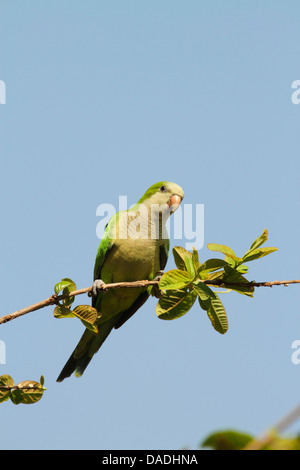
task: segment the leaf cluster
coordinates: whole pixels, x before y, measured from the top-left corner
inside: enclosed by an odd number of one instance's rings
[[[94,333],[98,333],[98,329],[95,323],[98,317],[97,310],[93,307],[89,305],[78,305],[72,311],[71,308],[72,304],[75,298],[74,296],[63,298],[61,303],[59,302],[55,308],[53,314],[55,318],[72,318],[76,317],[80,319],[84,326],[90,330]],[[54,289],[56,294],[62,293],[62,295],[67,295],[71,293],[76,290],[76,284],[69,278],[65,278],[55,285]]]
[[[268,233],[266,228],[260,237],[255,240],[247,251],[242,257],[238,257],[230,247],[213,243],[208,244],[209,250],[219,252],[225,255],[225,259],[212,258],[202,263],[199,260],[198,253],[195,249],[191,252],[179,246],[173,247],[173,255],[177,269],[172,269],[163,275],[159,283],[159,288],[163,294],[157,304],[156,311],[159,318],[166,320],[172,320],[181,317],[190,310],[197,298],[200,306],[207,314],[215,330],[224,335],[228,329],[228,321],[226,312],[217,292],[212,289],[209,281],[220,281],[221,286],[226,288],[226,283],[230,284],[230,289],[247,296],[253,296],[254,288],[245,277],[249,267],[244,263],[266,256],[278,249],[273,247],[261,248],[268,238]],[[234,282],[237,286],[231,286]]]
[[[26,404],[30,404],[35,403],[41,399],[46,388],[44,386],[44,378],[42,375],[39,382],[29,380],[23,381],[15,385],[13,380],[11,376],[7,374],[0,376],[0,403],[6,401],[10,399],[16,405],[21,403]]]
[[[173,256],[177,268],[164,273],[159,282],[158,287],[162,294],[156,306],[156,313],[160,319],[169,320],[177,319],[187,313],[198,299],[200,308],[206,312],[215,330],[222,334],[226,333],[228,329],[228,321],[225,308],[218,295],[220,292],[213,290],[213,282],[218,281],[218,285],[226,288],[226,283],[230,284],[230,289],[244,295],[253,296],[254,288],[245,277],[249,267],[244,262],[252,261],[267,255],[278,249],[273,247],[261,248],[268,238],[268,233],[266,228],[260,237],[255,240],[247,251],[242,257],[238,257],[230,247],[224,245],[212,243],[208,244],[209,250],[219,252],[225,255],[225,259],[211,258],[201,264],[196,248],[191,252],[180,246],[173,247]],[[76,289],[76,284],[69,278],[65,278],[55,285],[55,291],[57,295],[61,292],[63,296],[69,296],[62,299],[55,308],[53,313],[55,318],[79,318],[86,328],[95,333],[99,332],[95,321],[100,317],[97,310],[89,305],[80,305],[71,310],[75,297],[71,295]]]

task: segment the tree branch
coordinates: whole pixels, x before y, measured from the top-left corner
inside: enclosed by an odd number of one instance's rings
[[[300,418],[300,403],[295,408],[286,415],[276,424],[268,431],[267,431],[257,438],[248,443],[244,448],[244,450],[259,450],[272,443],[278,436],[278,434],[282,432],[295,421]]]
[[[87,294],[91,295],[92,287],[93,286],[77,290],[65,295],[59,295],[55,294],[44,300],[27,307],[6,315],[0,318],[0,324],[3,324],[28,313],[48,306],[57,304],[61,300],[71,297],[87,293]],[[225,288],[238,287],[270,287],[280,285],[288,286],[290,284],[300,284],[300,280],[289,280],[265,282],[254,282],[256,281],[240,283],[226,282],[221,279],[216,279],[214,280],[207,280],[201,281],[208,285]],[[139,280],[141,281],[127,282],[123,282],[107,284],[102,285],[99,290],[108,291],[106,290],[121,288],[138,288],[147,287],[153,285],[158,285],[159,281],[155,280],[151,281],[147,280]]]

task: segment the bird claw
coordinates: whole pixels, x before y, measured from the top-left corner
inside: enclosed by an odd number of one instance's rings
[[[96,297],[101,289],[104,293],[105,292],[102,287],[104,285],[105,285],[104,281],[103,281],[100,279],[96,279],[93,284],[92,287],[92,288],[91,296]]]
[[[165,273],[163,272],[165,271],[161,270],[157,272],[155,278],[152,280],[156,281],[159,281],[163,275]]]
[[[158,284],[154,284],[152,288],[152,295],[159,299],[163,296],[163,293],[159,288]],[[161,278],[164,273],[165,272],[161,270],[157,272],[155,278],[152,280],[156,281],[160,281]]]

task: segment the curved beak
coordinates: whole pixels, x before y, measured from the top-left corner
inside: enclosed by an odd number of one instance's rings
[[[173,194],[170,198],[168,202],[168,206],[170,207],[172,212],[175,212],[178,208],[180,204],[182,199],[179,195],[175,194]]]

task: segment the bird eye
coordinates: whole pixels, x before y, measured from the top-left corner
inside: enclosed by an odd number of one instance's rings
[[[165,187],[164,185],[160,187],[160,191],[162,192],[166,192],[167,189],[166,186]]]

